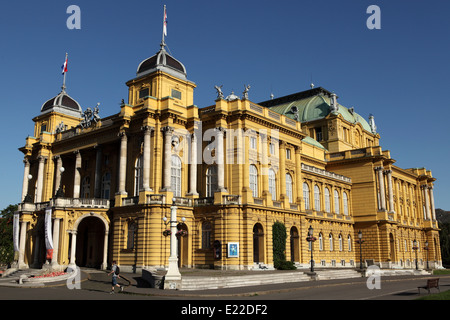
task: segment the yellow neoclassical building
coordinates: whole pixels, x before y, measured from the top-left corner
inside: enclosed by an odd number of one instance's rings
[[[283,223],[287,232],[286,258],[300,267],[309,267],[311,262],[311,244],[306,240],[310,226],[314,229],[313,258],[316,267],[354,268],[359,266],[360,259],[387,268],[414,268],[416,260],[420,268],[441,266],[438,227],[434,211],[433,178],[430,171],[423,168],[404,169],[396,166],[388,151],[381,148],[373,116],[367,121],[353,110],[340,105],[336,95],[320,87],[258,103],[251,101],[246,86],[242,98],[232,94],[225,97],[217,85],[217,98],[211,106],[200,108],[193,104],[195,83],[188,79],[185,66],[166,52],[163,42],[158,52],[138,65],[136,77],[126,82],[129,94],[117,113],[103,118],[98,117],[98,106],[84,109],[63,89],[59,94],[43,104],[34,121],[34,133],[19,150],[24,154],[22,202],[19,206],[14,240],[19,268],[42,267],[45,263],[57,268],[78,265],[105,269],[115,259],[124,271],[167,267],[170,253],[170,237],[168,233],[171,207],[176,206],[178,220],[177,235],[179,265],[192,268],[247,269],[274,267],[272,228],[275,222]],[[357,241],[360,231],[364,241],[361,254]]]

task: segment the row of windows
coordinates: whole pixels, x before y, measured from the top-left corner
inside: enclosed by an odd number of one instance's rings
[[[322,211],[321,204],[321,194],[320,189],[318,185],[314,185],[314,210],[318,211]],[[309,185],[305,182],[303,185],[303,196],[305,204],[305,209],[307,210],[312,209],[310,201],[311,198]],[[325,206],[324,211],[331,214],[331,194],[329,188],[325,186],[324,193],[324,200]],[[334,189],[334,211],[336,214],[340,214],[340,196],[338,191]],[[347,192],[343,191],[342,195],[343,213],[345,215],[349,215],[348,198]]]
[[[111,181],[111,176],[110,172],[106,172],[102,177],[101,184],[100,197],[103,199],[110,199]],[[91,180],[89,176],[87,176],[83,178],[81,186],[81,192],[80,197],[83,198],[90,198],[91,196]]]
[[[323,233],[319,233],[318,240],[319,250],[322,251],[324,250],[324,238],[322,234]],[[328,237],[329,251],[334,251],[334,245],[333,236],[331,232]],[[338,248],[339,252],[344,250],[343,245],[343,240],[344,242],[342,235],[340,234],[338,238]],[[347,238],[347,247],[349,252],[352,251],[352,239],[350,235],[348,235]],[[307,249],[311,250],[311,246],[312,242],[309,242],[309,248]]]
[[[171,174],[171,188],[175,196],[181,197],[181,159],[173,154],[172,159]],[[218,186],[217,179],[217,166],[211,166],[207,169],[206,176],[206,197],[212,197]],[[252,195],[256,198],[259,196],[258,183],[258,171],[255,165],[249,165],[249,186],[252,191]],[[135,171],[135,196],[137,196],[142,188],[142,156],[138,158]],[[271,167],[268,171],[269,192],[272,194],[272,200],[276,200],[276,173]],[[288,173],[285,174],[285,191],[290,203],[293,203],[293,183],[292,176]],[[314,191],[314,209],[321,212],[321,195],[319,187],[315,184]],[[305,209],[311,209],[310,204],[310,193],[308,183],[303,183],[303,196],[305,203]],[[329,189],[325,187],[325,212],[331,213],[331,197]],[[334,210],[336,214],[340,214],[340,198],[338,190],[334,190]],[[343,195],[343,205],[344,215],[349,215],[348,202],[348,195],[344,190]]]

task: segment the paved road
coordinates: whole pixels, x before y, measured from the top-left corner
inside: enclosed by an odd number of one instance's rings
[[[154,310],[161,308],[169,315],[183,315],[183,311],[188,312],[201,312],[196,309],[207,306],[216,308],[214,319],[228,312],[241,312],[235,305],[250,306],[245,312],[251,311],[256,312],[253,308],[257,305],[268,305],[271,315],[281,311],[295,310],[301,305],[319,307],[321,312],[328,312],[327,308],[323,308],[323,302],[315,303],[294,300],[351,300],[413,300],[428,293],[424,290],[419,296],[417,287],[426,284],[426,279],[432,276],[417,276],[385,277],[380,279],[380,289],[368,289],[366,278],[358,278],[334,280],[327,280],[227,289],[183,292],[181,291],[163,290],[148,288],[139,276],[134,274],[123,274],[131,281],[131,285],[125,288],[125,293],[110,294],[111,287],[110,279],[104,271],[90,271],[89,273],[83,272],[79,283],[81,288],[72,290],[67,287],[66,282],[47,284],[41,287],[28,288],[8,287],[0,285],[0,300],[8,300],[12,303],[24,300],[43,300],[72,301],[87,300],[96,301],[94,306],[122,315],[136,308],[150,308]],[[450,290],[450,276],[439,276],[441,291]],[[92,303],[77,305],[71,312],[82,312],[91,311]],[[127,301],[132,302],[131,307],[121,307],[128,304],[117,304],[113,301]],[[96,304],[101,300],[109,304]],[[205,312],[213,309],[199,309]]]

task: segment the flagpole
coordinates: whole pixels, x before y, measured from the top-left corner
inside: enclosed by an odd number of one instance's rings
[[[164,39],[166,28],[166,5],[164,5],[163,23],[162,40],[161,44],[161,48],[164,48],[165,44],[165,37]]]
[[[63,70],[63,82],[62,89],[65,93],[66,85],[65,86],[66,79],[66,73],[64,69]],[[68,57],[68,53],[66,53],[65,60],[66,63]],[[64,67],[65,69],[65,66]]]

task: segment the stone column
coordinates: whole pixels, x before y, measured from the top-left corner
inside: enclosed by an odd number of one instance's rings
[[[75,151],[74,152],[76,157],[75,162],[74,177],[73,198],[80,198],[80,191],[81,185],[80,187],[81,182],[80,169],[81,171],[82,161],[81,154],[79,150]]]
[[[219,127],[214,130],[216,130],[216,134],[217,144],[216,142],[217,151],[216,155],[218,172],[218,191],[221,192],[226,192],[225,185],[225,181],[224,177],[225,173],[224,154],[224,130],[226,130],[222,127]]]
[[[261,175],[260,175],[262,179],[262,193],[263,195],[268,193],[269,188],[268,173],[269,168],[268,163],[268,153],[267,134],[265,133],[261,133],[260,131],[259,137],[260,135],[261,147]]]
[[[61,173],[60,169],[62,166],[62,160],[60,156],[58,155],[59,156],[55,156],[54,159],[56,162],[55,172],[56,176],[55,177],[54,194],[56,194],[60,186],[61,182]]]
[[[46,158],[42,156],[39,156],[38,159],[39,162],[38,167],[37,187],[36,194],[36,202],[38,202],[38,203],[43,201],[42,198],[43,189],[44,179],[44,166]]]
[[[153,129],[149,126],[144,126],[141,128],[144,132],[144,140],[143,161],[143,189],[146,191],[151,191],[150,184],[150,173],[151,151],[151,133]]]
[[[71,233],[72,237],[71,242],[70,261],[70,263],[68,267],[74,270],[75,270],[76,266],[75,259],[76,248],[77,232],[76,230],[72,230]]]
[[[301,147],[299,146],[295,148],[296,172],[296,181],[295,179],[297,186],[296,190],[297,192],[297,203],[300,203],[303,196],[303,192],[302,187],[303,187],[302,183],[301,166]],[[330,194],[331,199],[333,199],[333,201],[330,200],[330,206],[332,205],[331,202],[335,203],[334,202],[334,195]]]
[[[249,153],[250,146],[249,141],[249,132],[252,132],[248,130],[247,129],[243,137],[244,141],[243,144],[243,148],[242,152],[244,153],[243,174],[243,190],[241,190],[246,192],[250,190],[249,185],[249,168],[250,164]]]
[[[23,160],[24,164],[24,168],[23,181],[22,193],[21,200],[22,202],[26,196],[28,192],[28,184],[29,180],[28,178],[30,167],[30,163],[27,158]]]
[[[29,222],[23,221],[21,222],[20,233],[19,252],[18,265],[20,270],[21,269],[28,269],[28,264],[26,264],[24,260],[25,254],[26,237],[27,227],[27,223]]]
[[[59,266],[58,261],[59,238],[60,228],[60,218],[56,218],[54,219],[53,232],[53,236],[52,234],[53,242],[53,254],[51,264],[52,268],[58,267]]]
[[[380,202],[380,206],[379,211],[386,211],[386,204],[385,191],[384,182],[383,171],[383,167],[376,167],[375,169],[378,173],[379,188]]]
[[[280,190],[280,199],[283,201],[286,197],[286,171],[285,167],[286,153],[286,142],[282,141],[280,141],[279,146],[279,160],[280,160],[279,164],[279,168]]]
[[[107,261],[108,243],[108,231],[105,230],[104,242],[103,255],[103,261],[101,267],[102,270],[106,270],[107,268]]]
[[[101,175],[102,169],[102,147],[97,145],[96,150],[96,154],[95,175],[94,196],[96,198],[101,198],[101,191],[102,173]]]
[[[388,182],[388,187],[389,205],[389,213],[395,213],[394,204],[393,190],[392,181],[392,170],[385,170],[384,173],[387,174]]]
[[[126,187],[126,177],[127,155],[127,136],[125,132],[120,132],[119,135],[121,139],[120,144],[120,148],[119,169],[119,189],[118,194],[127,196]]]
[[[163,133],[164,137],[164,150],[163,183],[163,191],[171,191],[171,164],[172,166],[171,157],[171,147],[173,131],[174,130],[171,126],[166,126],[161,129]]]
[[[191,144],[190,175],[190,183],[189,194],[192,195],[198,195],[196,188],[197,188],[197,139],[195,133],[191,134]]]
[[[435,208],[434,199],[433,186],[429,186],[431,187],[428,187],[430,194],[431,210],[431,215],[433,220],[436,220]]]
[[[430,220],[431,219],[430,214],[430,207],[428,191],[428,186],[426,185],[422,185],[422,188],[425,200],[425,211],[426,219]]]
[[[177,206],[171,206],[170,228],[171,232],[170,239],[170,250],[169,265],[168,270],[165,276],[164,289],[178,289],[181,281],[181,275],[178,268],[177,245],[178,241],[176,236],[177,228]]]

